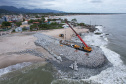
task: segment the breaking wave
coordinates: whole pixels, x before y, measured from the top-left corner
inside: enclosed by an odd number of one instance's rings
[[[102,71],[101,72],[100,74],[93,76],[89,77],[91,78],[77,80],[71,79],[63,79],[55,80],[51,83],[53,84],[57,84],[58,83],[63,84],[67,83],[65,84],[74,84],[72,83],[77,84],[126,84],[126,66],[122,63],[124,62],[120,59],[120,55],[117,53],[107,48],[107,46],[108,42],[109,42],[105,33],[104,34],[102,29],[104,28],[101,26],[96,26],[97,30],[93,33],[90,33],[85,36],[83,37],[85,38],[83,38],[86,43],[90,45],[97,46],[99,46],[102,50],[107,58],[113,65],[113,66],[106,69]],[[97,32],[97,33],[101,33],[99,34],[93,34]]]
[[[86,81],[91,83],[106,84],[126,84],[126,72],[125,74],[126,70],[126,66],[122,63],[124,62],[120,59],[120,55],[117,53],[107,48],[108,39],[107,38],[104,33],[103,34],[99,35],[94,35],[96,34],[90,35],[85,37],[84,39],[89,42],[90,46],[91,45],[99,46],[102,50],[107,58],[113,65],[112,67],[108,68],[105,70],[104,70],[99,74],[95,76],[93,76],[88,79],[83,79],[81,80]],[[97,26],[96,28],[97,28],[100,30],[101,34],[102,32],[103,27],[101,26]]]
[[[0,77],[3,75],[8,73],[14,71],[21,69],[32,64],[31,62],[24,62],[22,63],[21,63],[14,65],[9,66],[5,68],[0,69]]]

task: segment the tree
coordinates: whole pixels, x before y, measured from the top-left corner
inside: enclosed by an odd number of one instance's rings
[[[77,23],[77,19],[75,18],[71,20],[71,21],[75,23],[76,21]]]
[[[69,21],[65,18],[64,21],[65,22]]]
[[[9,22],[2,22],[2,26],[11,26],[11,23]]]
[[[23,18],[23,21],[25,21],[25,18]]]
[[[48,21],[51,21],[51,19],[48,19]]]
[[[29,20],[28,23],[33,23],[35,21],[33,20]]]
[[[42,23],[42,20],[38,19],[37,22]]]
[[[43,23],[45,20],[45,18],[43,17],[41,19]]]
[[[19,22],[16,22],[16,26],[20,27],[19,26],[23,23]]]
[[[54,22],[49,25],[59,25],[55,22]]]
[[[56,19],[52,19],[52,21],[56,21]]]
[[[79,26],[85,26],[85,23],[80,23]]]
[[[37,15],[34,17],[39,18],[39,16]]]
[[[40,24],[39,27],[41,30],[44,29],[49,29],[50,26],[46,24]]]
[[[36,24],[34,24],[30,26],[30,30],[33,31],[34,30],[38,30],[38,25]]]

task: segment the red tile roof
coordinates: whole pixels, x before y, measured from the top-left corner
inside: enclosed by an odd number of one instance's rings
[[[45,21],[43,22],[47,22],[49,21]]]
[[[32,22],[35,23],[40,23],[38,22]]]
[[[10,22],[14,22],[12,21],[7,21]]]

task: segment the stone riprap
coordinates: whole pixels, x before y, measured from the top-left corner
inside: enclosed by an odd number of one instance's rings
[[[91,51],[87,57],[86,52],[78,50],[76,53],[76,49],[75,49],[71,47],[65,46],[67,45],[60,46],[59,39],[39,33],[37,33],[33,36],[37,37],[37,41],[36,39],[35,44],[42,47],[49,52],[52,56],[52,58],[48,60],[58,69],[58,76],[60,73],[60,78],[68,77],[73,78],[82,78],[89,77],[89,76],[98,74],[102,70],[108,67],[109,63],[108,65],[108,61],[107,59],[104,55],[100,48],[98,47],[91,46],[93,50],[92,53]],[[105,67],[102,66],[106,65],[105,66]],[[106,66],[107,64],[107,67]]]
[[[105,63],[106,59],[103,53],[100,48],[91,46],[93,50],[92,53],[91,51],[87,57],[86,52],[78,50],[76,53],[75,49],[67,46],[66,45],[60,46],[59,39],[57,39],[53,37],[38,33],[37,34],[33,35],[38,38],[35,42],[35,44],[41,46],[45,49],[52,55],[53,55],[53,56],[58,58],[59,56],[59,61],[62,61],[62,59],[60,58],[64,57],[72,61],[76,61],[77,63],[78,64],[82,66],[85,66],[91,68],[95,68],[100,66]]]

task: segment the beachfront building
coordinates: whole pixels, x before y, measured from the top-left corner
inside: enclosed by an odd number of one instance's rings
[[[65,24],[61,27],[65,28],[69,28],[70,27],[66,24]]]
[[[22,32],[22,27],[17,27],[15,30],[15,32]]]
[[[47,17],[45,17],[45,21],[48,21],[49,18]]]
[[[53,20],[54,21],[50,21],[50,23],[56,23],[61,24],[63,22],[59,19],[55,19],[55,21]]]
[[[57,18],[56,23],[61,24],[62,21],[59,19],[58,20]]]
[[[27,25],[28,23],[28,21],[24,21],[23,23],[22,21],[22,25]]]
[[[26,30],[30,30],[30,25],[26,24],[24,25],[20,25],[20,27],[26,29]]]
[[[30,20],[37,20],[42,18],[30,18]]]

